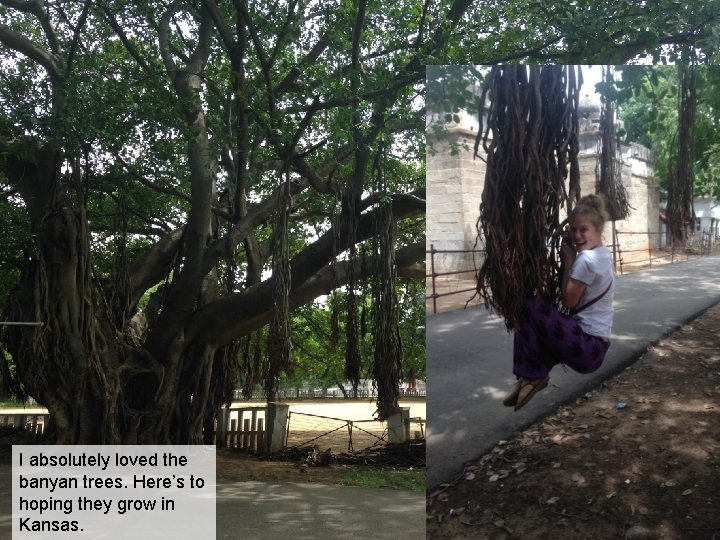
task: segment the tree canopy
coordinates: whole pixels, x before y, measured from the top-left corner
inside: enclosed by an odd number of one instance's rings
[[[696,49],[702,63],[717,63],[719,47],[720,4],[716,1],[691,0],[684,2],[673,0],[653,0],[645,2],[629,2],[622,0],[549,0],[523,1],[510,3],[494,0],[486,2],[464,2],[466,9],[460,18],[455,35],[445,50],[436,52],[429,63],[438,64],[547,63],[576,64],[618,64],[641,61],[656,63],[678,62],[688,48]]]

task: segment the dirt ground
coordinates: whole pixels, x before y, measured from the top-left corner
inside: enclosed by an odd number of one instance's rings
[[[251,456],[241,451],[217,449],[216,474],[218,479],[245,481],[259,481],[270,482],[275,481],[309,483],[340,484],[349,473],[367,471],[371,469],[393,471],[405,471],[409,470],[424,471],[424,445],[418,445],[416,458],[406,455],[397,460],[385,453],[379,455],[359,454],[352,456],[333,454],[328,465],[318,464],[316,459],[310,459],[309,451],[304,449],[282,459],[265,459]],[[300,454],[308,455],[304,459]]]
[[[313,483],[339,484],[341,479],[357,465],[332,464],[328,466],[307,466],[301,461],[297,462],[262,460],[242,452],[223,449],[217,449],[216,473],[217,479],[223,479],[243,481],[275,481]]]
[[[649,350],[636,364],[569,406],[562,406],[553,414],[527,429],[514,440],[500,441],[492,451],[467,467],[462,475],[429,495],[427,506],[427,538],[520,539],[720,539],[720,303]]]

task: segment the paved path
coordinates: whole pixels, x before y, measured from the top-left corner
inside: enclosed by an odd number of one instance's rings
[[[636,360],[649,346],[720,301],[720,255],[707,257],[618,277],[615,298],[615,320],[611,345],[606,360],[600,370],[590,375],[582,375],[556,367],[552,372],[550,386],[535,396],[524,409],[516,413],[501,404],[500,399],[514,380],[511,370],[512,334],[507,333],[501,320],[487,312],[483,306],[429,316],[427,322],[428,423],[427,440],[428,486],[430,490],[462,473],[464,464],[484,454],[500,440],[511,437],[547,414],[558,405],[575,399]]]
[[[425,540],[425,493],[327,485],[272,482],[236,482],[219,479],[217,488],[216,521],[216,539],[232,539],[295,540],[356,538]],[[11,465],[0,463],[0,540],[11,540]]]

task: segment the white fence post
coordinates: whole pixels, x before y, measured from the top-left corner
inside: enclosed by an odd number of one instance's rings
[[[281,403],[273,402],[267,404],[266,415],[266,434],[264,444],[264,450],[267,455],[281,451],[285,445],[285,439],[287,431],[287,422],[289,409],[289,405]]]
[[[410,437],[409,407],[401,407],[398,413],[395,414],[388,418],[388,443],[402,443],[408,441]]]
[[[220,448],[224,448],[227,446],[227,442],[226,438],[228,426],[229,414],[229,409],[224,407],[219,410],[220,413],[217,418],[216,431],[216,445]]]

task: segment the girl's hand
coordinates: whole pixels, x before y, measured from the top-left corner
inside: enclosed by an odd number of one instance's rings
[[[569,238],[565,237],[563,240],[561,248],[561,257],[565,267],[569,269],[576,257],[577,253]]]

